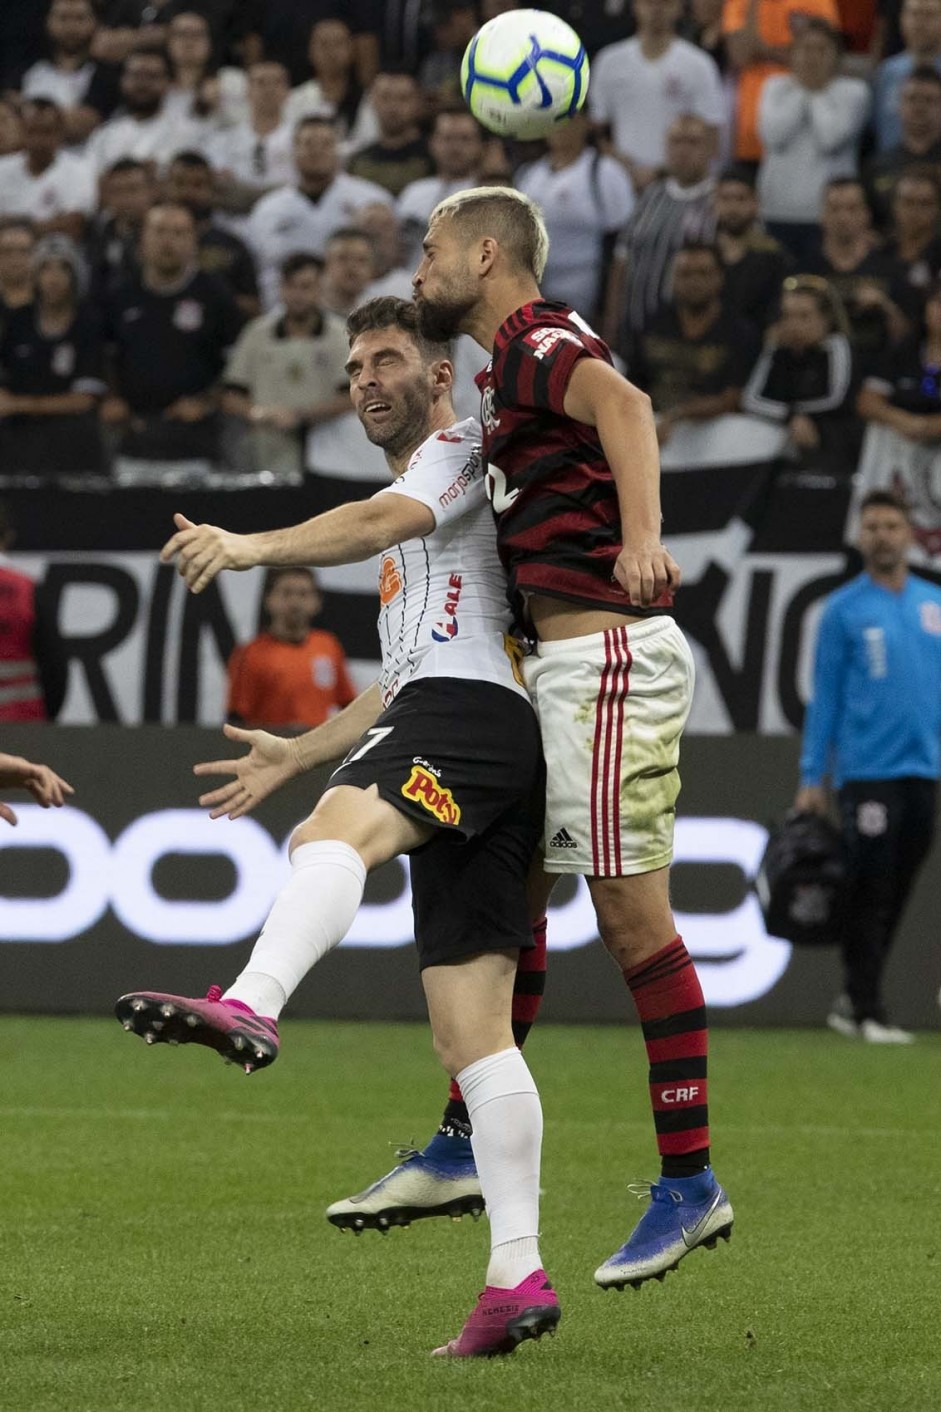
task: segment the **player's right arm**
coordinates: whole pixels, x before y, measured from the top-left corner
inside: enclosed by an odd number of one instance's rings
[[[230,740],[246,744],[249,752],[238,758],[200,763],[193,767],[197,776],[229,775],[234,777],[220,787],[200,796],[199,803],[210,810],[210,818],[228,817],[233,820],[248,813],[262,800],[300,774],[343,757],[375,722],[383,710],[378,684],[373,684],[358,696],[351,704],[319,726],[297,737],[280,737],[262,730],[249,730],[226,724],[222,730]]]
[[[292,527],[246,535],[234,533],[209,524],[195,524],[179,513],[173,517],[178,530],[164,546],[160,557],[163,564],[177,560],[177,568],[194,594],[203,591],[223,569],[244,570],[260,565],[273,566],[306,565],[320,567],[363,561],[397,543],[424,536],[434,531],[436,520],[430,508],[405,494],[391,495],[380,493],[365,501],[344,505]]]

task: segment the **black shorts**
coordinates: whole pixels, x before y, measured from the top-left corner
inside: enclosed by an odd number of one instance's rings
[[[408,816],[436,828],[433,838],[410,855],[416,938],[421,966],[444,964],[481,952],[528,948],[532,943],[525,886],[531,862],[540,840],[544,802],[544,776],[538,726],[529,701],[506,688],[491,683],[429,677],[406,685],[330,778],[327,788],[345,785],[365,789],[375,784],[380,797]]]

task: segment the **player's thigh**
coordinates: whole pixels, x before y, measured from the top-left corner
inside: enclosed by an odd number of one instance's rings
[[[401,854],[410,852],[429,841],[434,831],[430,825],[411,818],[379,795],[377,786],[371,785],[365,789],[348,786],[338,786],[328,790],[321,798],[310,817],[295,830],[291,840],[291,851],[305,843],[340,840],[359,852],[368,871]]]
[[[665,867],[648,873],[626,875],[614,878],[593,877],[587,880],[598,923],[599,934],[607,950],[622,969],[628,969],[639,964],[669,944],[677,934],[669,897],[669,870]]]
[[[444,1066],[453,1078],[470,1064],[489,1055],[512,1047],[514,1043],[510,1018],[518,952],[514,950],[478,954],[450,964],[427,967],[422,972],[422,981],[436,1050]]]
[[[694,670],[688,645],[672,619],[660,617],[587,637],[540,644],[537,655],[524,660],[523,670],[540,722],[547,773],[544,867],[549,874],[571,873],[604,878],[652,872],[668,865],[672,858],[676,800],[679,792],[679,741],[691,704]]]

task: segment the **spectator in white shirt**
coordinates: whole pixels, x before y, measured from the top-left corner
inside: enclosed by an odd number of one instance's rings
[[[391,206],[391,197],[381,186],[341,171],[336,127],[330,119],[310,117],[300,120],[294,134],[293,153],[297,182],[265,195],[255,206],[245,230],[259,269],[263,308],[271,308],[277,299],[279,270],[287,256],[300,250],[322,255],[331,232],[354,223],[358,209],[375,200]]]
[[[293,133],[285,118],[286,104],[290,90],[288,72],[281,63],[265,60],[251,65],[247,72],[247,93],[249,113],[246,121],[214,134],[208,144],[208,155],[217,172],[218,208],[233,215],[247,215],[264,194],[290,182],[294,176],[292,149]]]
[[[397,199],[397,213],[403,226],[406,245],[406,263],[413,261],[417,264],[430,213],[440,201],[459,191],[479,184],[480,168],[484,153],[483,137],[479,125],[467,109],[444,109],[437,112],[428,146],[435,165],[435,175],[413,181],[404,188]]]
[[[614,153],[628,170],[638,194],[662,173],[666,157],[666,133],[675,117],[695,114],[713,129],[717,151],[719,131],[727,114],[719,71],[713,59],[675,34],[683,8],[681,0],[635,0],[636,36],[601,49],[593,62],[588,99],[592,120],[609,131]]]
[[[557,124],[547,137],[548,155],[517,172],[516,186],[541,206],[550,240],[549,259],[541,285],[545,297],[562,301],[591,320],[599,316],[605,274],[617,235],[631,215],[634,204],[631,182],[620,163],[589,145],[589,126],[586,114],[578,113],[569,121]]]
[[[67,142],[75,144],[85,141],[91,128],[81,110],[97,66],[90,54],[98,22],[92,0],[52,0],[46,20],[46,28],[50,49],[50,56],[32,65],[23,76],[21,91],[25,98],[42,97],[55,102],[63,112]]]
[[[96,186],[91,166],[85,159],[62,150],[65,133],[62,110],[49,99],[37,98],[24,103],[22,113],[23,151],[0,158],[0,214],[30,217],[40,235],[53,232],[65,233],[78,242],[82,239],[86,221],[96,209]]]
[[[372,238],[357,226],[342,228],[332,233],[327,240],[324,251],[321,302],[326,310],[344,319],[360,304],[365,301],[365,291],[375,277],[375,252]]]
[[[841,47],[839,36],[825,21],[808,17],[791,47],[791,73],[770,76],[762,89],[758,113],[758,128],[764,149],[757,187],[765,226],[802,265],[819,244],[819,209],[829,180],[857,175],[860,141],[870,107],[869,89],[864,80],[838,75]]]
[[[334,118],[344,152],[351,152],[376,140],[379,134],[378,120],[357,78],[354,39],[349,27],[340,17],[324,18],[313,26],[310,33],[308,55],[313,77],[293,89],[288,100],[287,119],[292,126],[304,116],[327,116]]]
[[[177,151],[199,146],[205,141],[205,122],[173,111],[167,104],[171,75],[168,57],[164,51],[155,49],[133,51],[123,66],[120,84],[122,109],[94,132],[88,142],[87,153],[100,175],[122,157],[132,157],[152,164],[155,169],[162,170]]]

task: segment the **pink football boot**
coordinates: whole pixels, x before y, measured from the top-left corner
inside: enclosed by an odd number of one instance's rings
[[[478,1298],[478,1302],[457,1338],[434,1350],[434,1356],[461,1357],[492,1357],[512,1353],[518,1344],[526,1339],[539,1339],[545,1332],[553,1335],[562,1316],[558,1298],[544,1270],[538,1269],[517,1287],[508,1289],[487,1286]]]
[[[115,1014],[125,1029],[141,1035],[149,1044],[160,1043],[180,1044],[197,1043],[214,1049],[228,1062],[239,1064],[248,1074],[271,1064],[278,1057],[279,1041],[276,1021],[256,1014],[240,1002],[222,1000],[220,986],[211,986],[205,999],[194,999],[168,994],[148,992],[132,992],[121,997],[115,1004]]]

